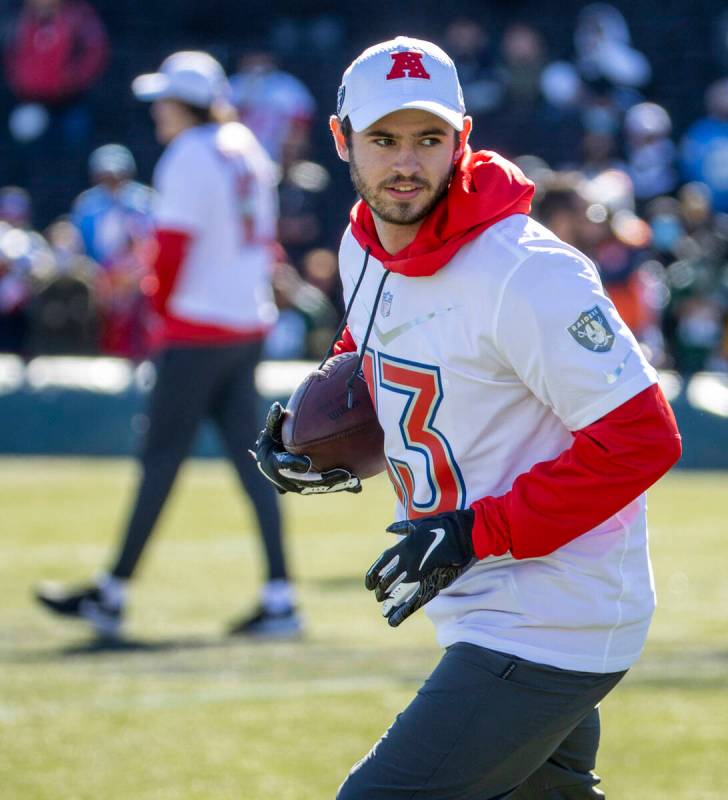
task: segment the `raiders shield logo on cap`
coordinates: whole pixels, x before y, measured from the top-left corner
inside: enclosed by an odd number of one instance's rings
[[[615,336],[606,317],[598,306],[594,307],[581,313],[576,321],[572,324],[567,329],[577,343],[586,349],[593,352],[605,352],[610,351],[614,343]]]

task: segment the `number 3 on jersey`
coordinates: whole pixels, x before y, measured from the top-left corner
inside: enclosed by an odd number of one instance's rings
[[[372,351],[368,349],[363,364],[363,370],[375,407],[377,403],[377,390],[391,391],[407,397],[399,424],[405,448],[421,455],[425,462],[429,496],[424,502],[414,500],[414,476],[410,464],[403,460],[388,458],[388,473],[409,519],[462,508],[465,497],[463,478],[447,440],[435,426],[436,415],[443,397],[439,368],[389,356],[379,353],[376,368]]]

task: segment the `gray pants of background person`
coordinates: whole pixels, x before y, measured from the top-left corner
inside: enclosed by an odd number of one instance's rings
[[[140,459],[142,470],[136,497],[118,553],[109,573],[128,580],[134,572],[171,490],[180,466],[189,453],[201,422],[208,417],[215,423],[236,472],[252,503],[264,544],[269,580],[287,578],[281,534],[281,522],[277,495],[273,486],[260,472],[247,450],[253,446],[261,423],[254,375],[262,347],[260,341],[242,343],[169,347],[161,351],[156,363],[157,379],[149,401],[149,426]]]
[[[365,758],[356,765],[338,791],[337,800],[567,800],[583,800],[605,797],[595,786],[600,780],[593,774],[600,733],[597,704],[621,679],[625,672],[602,674],[561,670],[461,642],[448,648],[442,659],[414,699]]]

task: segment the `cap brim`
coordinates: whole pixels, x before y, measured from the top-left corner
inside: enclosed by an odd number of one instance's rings
[[[413,109],[423,110],[438,116],[458,131],[462,131],[464,126],[464,115],[462,111],[432,100],[416,99],[404,102],[373,102],[351,111],[348,115],[354,132],[361,132],[383,117],[400,110]]]
[[[132,83],[132,90],[136,98],[142,101],[151,101],[166,97],[170,89],[170,83],[168,77],[161,73],[150,73],[138,76]]]

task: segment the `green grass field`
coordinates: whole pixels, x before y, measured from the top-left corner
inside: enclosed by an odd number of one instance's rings
[[[394,632],[384,625],[372,596],[363,589],[362,574],[386,543],[383,527],[390,519],[392,500],[385,481],[369,481],[362,495],[326,498],[283,498],[290,529],[289,547],[308,624],[308,636],[299,643],[248,643],[224,639],[224,624],[254,603],[260,578],[259,542],[250,530],[249,514],[225,463],[195,462],[187,466],[142,568],[132,599],[129,634],[138,646],[112,651],[93,647],[83,629],[48,617],[30,601],[31,586],[40,579],[85,579],[106,563],[134,481],[133,462],[0,459],[0,767],[1,800],[226,800],[330,800],[352,763],[368,750],[439,658],[428,620],[416,617]],[[663,480],[650,494],[650,525],[659,607],[644,657],[602,707],[604,731],[598,767],[609,800],[714,800],[728,795],[728,627],[728,474],[676,473]]]

